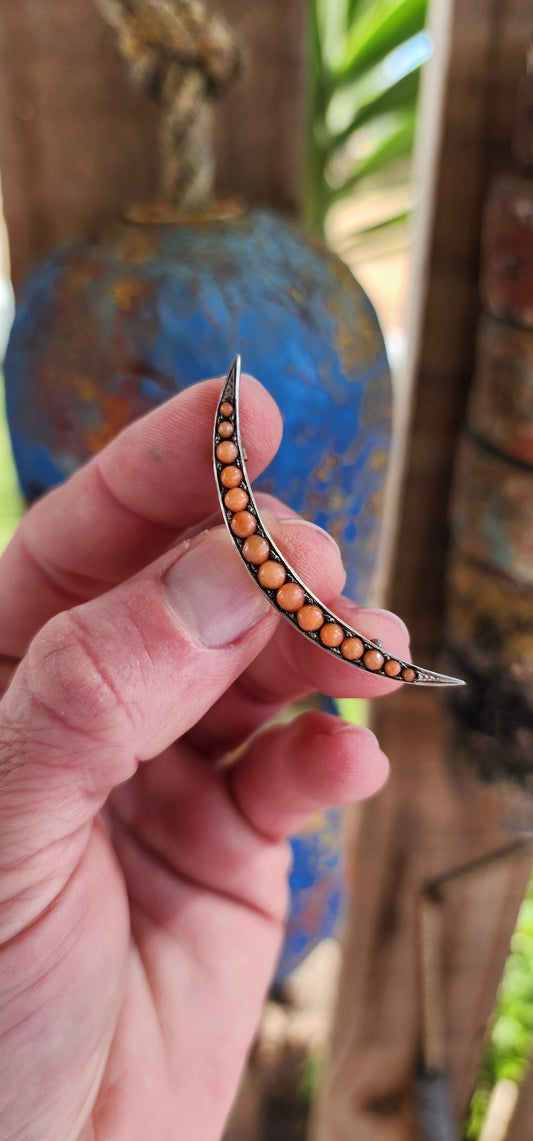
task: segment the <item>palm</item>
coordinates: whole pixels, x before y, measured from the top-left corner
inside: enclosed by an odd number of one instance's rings
[[[54,1028],[60,1045],[53,1058],[53,1097],[48,1108],[56,1136],[96,1136],[102,1140],[140,1137],[173,1138],[177,1103],[181,1122],[191,1121],[188,1139],[217,1137],[224,1120],[279,944],[285,896],[284,875],[287,862],[283,846],[254,836],[227,794],[226,779],[198,760],[186,746],[177,746],[141,770],[115,794],[104,825],[97,819],[89,839],[80,831],[78,852],[69,844],[68,858],[74,865],[61,900],[29,932],[26,949],[30,958],[40,958],[42,946],[66,948],[60,962],[62,992],[48,994],[48,973],[42,980],[42,1003],[31,986],[23,1014],[28,1044],[32,1044],[32,1073],[26,1076],[37,1102],[43,1095],[44,1062],[49,1066],[50,1034],[41,1027]],[[244,1007],[247,1015],[235,1034],[235,1011]],[[90,1125],[81,1126],[97,1089]],[[234,839],[229,852],[226,836],[231,828]],[[271,918],[266,911],[265,890],[267,884]],[[10,1055],[9,1035],[3,1045]]]

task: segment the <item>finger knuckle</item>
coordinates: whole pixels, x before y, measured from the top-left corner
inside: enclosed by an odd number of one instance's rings
[[[99,657],[96,639],[75,609],[54,617],[43,629],[34,641],[28,655],[28,683],[34,700],[44,708],[50,716],[72,729],[82,730],[84,734],[107,727],[109,722],[124,717],[124,708],[110,671]]]

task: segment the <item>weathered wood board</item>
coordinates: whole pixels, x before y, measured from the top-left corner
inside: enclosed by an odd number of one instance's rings
[[[50,0],[45,5],[31,0],[10,0],[0,7],[0,168],[14,284],[18,283],[51,247],[98,225],[121,210],[125,203],[155,198],[159,179],[158,127],[155,109],[135,90],[125,76],[113,36],[92,0]],[[219,0],[218,9],[230,19],[247,44],[248,68],[237,89],[216,110],[215,132],[219,191],[295,212],[300,194],[304,140],[305,0],[273,0],[263,5],[243,5],[234,0]]]

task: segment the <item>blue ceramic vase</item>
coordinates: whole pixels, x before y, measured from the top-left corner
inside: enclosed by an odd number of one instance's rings
[[[347,570],[347,592],[362,604],[368,602],[379,540],[391,420],[390,377],[382,335],[372,305],[345,265],[322,245],[293,224],[256,209],[230,218],[221,217],[183,224],[123,219],[92,240],[81,240],[59,249],[36,269],[20,297],[5,360],[7,412],[16,464],[24,495],[30,502],[67,477],[129,422],[198,380],[226,372],[236,351],[242,355],[244,369],[259,378],[279,404],[284,422],[284,443],[256,486],[285,500],[294,509],[328,530],[340,544]],[[293,841],[292,905],[279,973],[286,974],[337,922],[342,905],[342,814],[331,810]]]

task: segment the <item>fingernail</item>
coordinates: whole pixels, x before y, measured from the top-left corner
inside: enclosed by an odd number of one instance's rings
[[[288,526],[295,526],[307,528],[316,534],[328,540],[335,548],[339,553],[339,546],[335,540],[325,529],[310,521],[297,517],[280,516],[282,517],[276,517],[276,522],[283,525],[284,528]]]
[[[410,638],[409,630],[406,625],[400,617],[394,613],[385,609],[375,608],[364,608],[365,627],[368,627],[367,616],[371,622],[372,616],[376,616],[379,618],[384,618],[395,622],[402,630],[408,642]]]
[[[251,579],[242,563],[229,535],[224,527],[216,527],[196,537],[164,576],[163,583],[170,606],[197,640],[210,647],[220,647],[237,641],[272,609]]]

